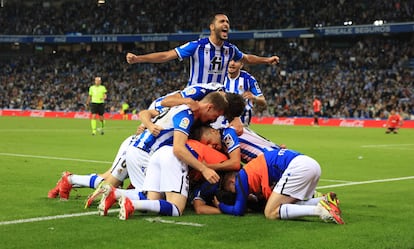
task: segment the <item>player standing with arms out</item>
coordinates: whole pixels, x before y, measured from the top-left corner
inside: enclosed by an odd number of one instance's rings
[[[243,63],[241,61],[237,61],[231,60],[229,65],[227,77],[225,79],[225,84],[226,92],[236,93],[242,95],[246,102],[245,108],[243,113],[241,116],[241,120],[244,125],[247,126],[249,125],[251,120],[252,114],[253,105],[255,104],[261,107],[265,107],[267,103],[263,95],[256,79],[252,75],[245,71],[240,69],[243,67]]]
[[[107,97],[107,90],[105,86],[101,85],[102,81],[101,77],[95,77],[95,84],[91,86],[90,85],[88,99],[87,97],[86,103],[87,107],[90,103],[91,117],[91,121],[92,135],[96,135],[97,128],[96,115],[99,115],[99,119],[101,123],[101,125],[100,132],[102,136],[104,133],[104,124],[105,100]]]
[[[319,126],[319,117],[321,114],[322,104],[318,97],[316,96],[315,95],[313,103],[314,119],[314,124],[315,126]]]
[[[227,73],[227,70],[230,60],[240,60],[246,64],[275,64],[279,63],[279,56],[264,57],[243,53],[234,45],[227,41],[230,28],[230,23],[228,17],[224,14],[219,13],[212,16],[209,23],[210,36],[196,41],[192,41],[168,51],[152,53],[143,55],[137,55],[130,53],[126,54],[126,59],[129,64],[140,63],[163,63],[177,58],[181,61],[186,58],[190,58],[190,74],[187,86],[202,83],[223,83]]]

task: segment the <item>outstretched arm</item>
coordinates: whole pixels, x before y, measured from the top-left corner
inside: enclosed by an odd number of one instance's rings
[[[178,58],[178,56],[175,50],[173,49],[171,50],[167,50],[169,51],[151,53],[143,55],[136,55],[132,53],[127,53],[126,58],[126,59],[129,64],[140,63],[161,63],[169,61]]]
[[[246,64],[272,64],[270,65],[278,64],[279,62],[279,58],[278,56],[264,57],[251,54],[243,54],[241,61]]]

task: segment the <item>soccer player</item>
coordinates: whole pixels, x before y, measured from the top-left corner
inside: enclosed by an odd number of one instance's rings
[[[121,185],[124,180],[127,176],[125,157],[126,150],[129,145],[135,140],[136,136],[133,135],[126,138],[121,144],[115,157],[111,167],[105,173],[101,174],[77,175],[67,171],[62,174],[62,176],[57,183],[55,187],[48,192],[48,198],[55,198],[60,197],[60,199],[65,200],[69,199],[70,192],[73,187],[88,187],[94,189],[96,189],[100,183],[104,180],[113,186],[117,187]],[[90,203],[87,203],[87,207],[89,207],[93,200],[91,200]],[[108,177],[111,175],[113,177]]]
[[[239,215],[243,215],[246,210],[247,200],[250,193],[263,195],[267,202],[264,210],[264,214],[267,219],[294,219],[306,216],[319,216],[322,220],[327,221],[331,220],[338,224],[344,224],[339,207],[339,201],[334,193],[330,193],[322,197],[312,198],[319,180],[321,172],[320,166],[317,161],[310,157],[289,149],[279,149],[263,153],[248,163],[238,172],[230,172],[228,176],[224,177],[225,181],[221,183],[224,190],[232,192],[236,194],[235,203],[231,205],[216,202],[217,207],[225,214]]]
[[[313,102],[312,106],[313,104],[314,120],[314,126],[319,126],[319,117],[321,114],[322,108],[322,104],[319,98],[320,97],[315,96]]]
[[[199,108],[195,111],[191,111],[187,105],[179,105],[172,108],[159,114],[156,110],[147,110],[141,111],[141,121],[148,129],[144,130],[133,144],[127,149],[126,158],[127,169],[132,185],[137,189],[141,189],[145,177],[145,173],[150,155],[156,151],[160,147],[164,145],[172,144],[174,149],[174,155],[185,163],[200,171],[208,182],[216,182],[220,179],[215,171],[208,168],[203,163],[196,160],[186,148],[185,144],[187,140],[191,128],[196,121],[203,123],[209,123],[215,121],[217,117],[224,114],[228,107],[228,103],[223,95],[217,92],[213,92],[206,95],[203,99],[199,101]],[[153,125],[155,125],[161,128],[154,135],[149,128]],[[153,114],[158,115],[153,121],[151,119]]]
[[[188,173],[189,169],[188,165],[178,159],[173,150],[173,146],[167,145],[160,148],[150,157],[146,174],[142,188],[146,193],[146,198],[141,191],[137,194],[135,190],[128,190],[116,189],[109,185],[102,186],[103,196],[99,205],[100,215],[106,215],[109,208],[119,199],[120,210],[119,219],[126,220],[135,210],[155,212],[162,215],[173,216],[181,216],[185,209],[189,188],[189,178]],[[186,147],[193,157],[200,162],[215,163],[226,160],[226,156],[212,148],[197,141],[189,139],[186,144]]]
[[[102,81],[101,77],[95,77],[95,84],[91,86],[90,85],[88,97],[86,101],[86,103],[87,107],[90,103],[91,117],[91,121],[92,135],[96,135],[97,129],[97,124],[96,115],[99,115],[99,119],[101,124],[100,130],[100,134],[103,135],[104,133],[104,124],[105,100],[107,97],[107,90],[105,86],[101,85]]]
[[[257,105],[257,106],[262,108],[266,106],[266,99],[262,93],[257,81],[254,77],[245,70],[241,70],[243,66],[243,62],[231,60],[228,69],[228,73],[224,83],[226,92],[241,94],[246,101],[245,109],[241,117],[241,121],[245,126],[249,125],[251,120],[252,114],[253,105]]]
[[[393,110],[391,110],[390,114],[387,120],[385,133],[388,134],[392,132],[392,133],[396,134],[398,133],[398,129],[402,126],[403,122],[403,121],[400,115]]]
[[[130,53],[126,54],[126,59],[129,64],[138,63],[163,63],[178,58],[180,61],[186,58],[190,58],[190,74],[187,86],[202,83],[210,83],[215,82],[223,84],[226,75],[229,62],[233,59],[237,61],[240,60],[247,64],[275,64],[279,63],[279,56],[263,57],[250,54],[244,54],[234,45],[227,41],[230,28],[230,23],[228,17],[224,14],[219,13],[211,16],[209,25],[210,33],[209,37],[200,39],[196,41],[192,41],[168,51],[152,53],[143,55],[137,55]]]
[[[253,159],[267,151],[278,150],[281,148],[285,148],[285,144],[280,146],[265,138],[245,127],[242,135],[237,138],[238,145],[239,143],[241,160],[244,163],[248,163]],[[213,185],[206,183],[200,183],[194,188],[193,193],[192,204],[197,214],[213,214],[222,213],[219,209],[211,205],[218,186],[217,184]],[[209,144],[213,141],[217,141],[219,135],[217,135],[217,130],[210,127],[196,130],[193,134],[193,138],[199,140],[204,143]],[[228,143],[234,139],[233,136],[230,140],[227,136],[221,136],[227,138],[223,139],[224,143]],[[260,202],[261,200],[257,198],[256,202]]]

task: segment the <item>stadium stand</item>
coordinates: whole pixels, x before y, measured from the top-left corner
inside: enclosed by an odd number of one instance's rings
[[[268,107],[261,115],[288,116],[311,116],[311,102],[314,95],[319,95],[323,101],[324,117],[385,119],[390,108],[398,108],[403,119],[414,119],[414,32],[407,33],[362,35],[356,36],[317,37],[313,39],[292,38],[233,41],[243,51],[259,54],[278,54],[282,62],[277,66],[254,66],[246,67],[257,79],[268,101]],[[201,32],[207,28],[207,20],[199,17],[218,9],[229,13],[233,30],[258,30],[308,27],[312,29],[318,24],[324,26],[343,25],[344,20],[352,20],[353,24],[372,24],[373,20],[383,19],[390,23],[413,21],[414,6],[408,1],[322,1],[256,1],[256,5],[249,1],[227,1],[191,2],[187,0],[178,1],[177,6],[161,0],[147,1],[140,0],[106,1],[106,5],[98,5],[96,1],[20,1],[8,0],[0,10],[0,35],[57,35],[80,34],[127,34]],[[178,42],[153,42],[144,44],[91,44],[61,45],[0,43],[0,109],[31,109],[77,111],[83,109],[88,88],[95,75],[101,75],[109,93],[107,108],[118,109],[121,102],[127,100],[132,109],[140,110],[147,107],[154,98],[185,86],[187,79],[187,63],[177,63],[129,65],[125,62],[125,52],[131,50],[137,53],[164,50],[176,46]],[[183,7],[189,5],[189,16],[181,15]]]

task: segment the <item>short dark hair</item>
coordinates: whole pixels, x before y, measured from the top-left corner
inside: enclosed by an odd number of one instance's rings
[[[229,107],[227,111],[224,115],[229,122],[230,122],[236,117],[237,117],[241,116],[245,108],[246,103],[245,102],[244,98],[239,94],[233,93],[226,93],[225,95],[227,100],[229,104]]]
[[[210,103],[214,105],[214,109],[218,111],[224,111],[224,113],[228,112],[229,104],[228,100],[219,92],[212,92],[208,94],[200,101]]]

